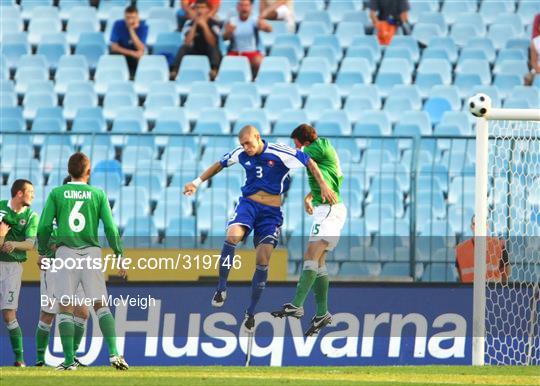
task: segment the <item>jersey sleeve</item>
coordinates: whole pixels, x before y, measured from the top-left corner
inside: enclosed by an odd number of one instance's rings
[[[39,215],[35,212],[33,212],[29,219],[29,220],[28,224],[26,228],[25,235],[26,239],[33,239],[37,236],[37,232],[39,220]]]
[[[105,193],[101,190],[100,217],[101,221],[102,220],[106,237],[111,248],[117,256],[123,255],[123,248],[118,229],[114,221],[112,214],[111,208]]]
[[[225,168],[233,165],[239,162],[239,156],[243,150],[243,148],[241,147],[237,147],[237,148],[230,152],[224,155],[219,162],[220,162],[221,166]]]
[[[111,30],[110,42],[113,43],[118,43],[120,39],[120,21],[116,21],[113,25],[112,32]]]
[[[38,251],[39,255],[46,255],[49,250],[49,240],[51,236],[53,229],[53,222],[55,218],[56,208],[56,202],[54,198],[54,190],[48,197],[37,227]]]

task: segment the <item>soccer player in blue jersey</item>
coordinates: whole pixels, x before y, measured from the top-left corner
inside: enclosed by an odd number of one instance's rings
[[[241,189],[242,193],[234,214],[227,224],[227,235],[221,252],[218,285],[211,303],[215,307],[222,307],[227,297],[226,285],[232,259],[234,258],[236,245],[253,230],[254,234],[254,245],[256,249],[256,268],[252,281],[252,292],[250,304],[246,311],[245,319],[243,324],[246,332],[253,333],[255,323],[255,308],[266,285],[269,261],[272,251],[276,247],[283,218],[281,210],[282,194],[288,190],[290,182],[289,174],[291,169],[306,167],[310,170],[320,187],[322,199],[330,204],[338,202],[336,195],[325,181],[317,165],[306,153],[281,144],[269,143],[263,140],[255,127],[247,125],[241,129],[238,138],[241,145],[226,155],[203,172],[201,176],[185,185],[184,194],[189,196],[194,194],[200,184],[209,179],[227,167],[240,163],[246,171],[246,180]]]

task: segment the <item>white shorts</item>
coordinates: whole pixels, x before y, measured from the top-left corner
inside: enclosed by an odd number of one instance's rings
[[[285,21],[290,32],[294,33],[295,29],[295,18],[293,13],[289,7],[284,4],[280,6],[275,10],[277,17],[278,18],[276,19]]]
[[[58,299],[55,298],[55,294],[54,290],[55,286],[55,273],[51,271],[40,271],[40,299],[41,311],[51,314],[58,314]],[[79,284],[76,291],[75,297],[77,300],[77,304],[82,304],[78,299],[84,299],[85,297],[84,291],[81,284]]]
[[[16,310],[18,307],[18,303],[22,277],[23,268],[21,263],[17,262],[10,262],[0,261],[0,309],[5,310],[3,309]]]
[[[313,224],[311,228],[309,242],[313,242],[323,240],[329,243],[329,244],[326,250],[329,251],[333,250],[337,245],[339,241],[341,231],[345,223],[347,215],[347,209],[343,203],[339,203],[334,205],[321,205],[314,207],[313,216]]]
[[[94,300],[101,300],[107,297],[104,274],[98,269],[91,269],[87,267],[86,259],[88,255],[93,262],[96,259],[101,259],[101,249],[97,247],[91,247],[80,249],[73,249],[63,246],[57,249],[55,259],[74,259],[77,267],[81,266],[83,269],[69,269],[64,266],[54,273],[54,294],[55,298],[60,299],[62,304],[66,305],[64,299],[73,298],[76,294],[80,283],[87,298]]]

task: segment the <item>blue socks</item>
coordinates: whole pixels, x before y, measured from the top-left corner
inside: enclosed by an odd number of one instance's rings
[[[257,265],[253,276],[252,283],[252,291],[251,302],[249,307],[246,312],[250,315],[254,315],[255,309],[264,289],[265,289],[266,283],[268,276],[268,265]]]
[[[228,276],[233,263],[235,253],[235,249],[236,245],[225,241],[222,249],[220,259],[219,276],[219,280],[217,290],[222,291],[226,290]]]

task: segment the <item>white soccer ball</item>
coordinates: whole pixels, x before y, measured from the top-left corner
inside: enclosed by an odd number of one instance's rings
[[[472,114],[477,117],[482,117],[486,115],[490,111],[492,104],[491,99],[487,94],[480,93],[471,97],[468,101],[469,109]]]

